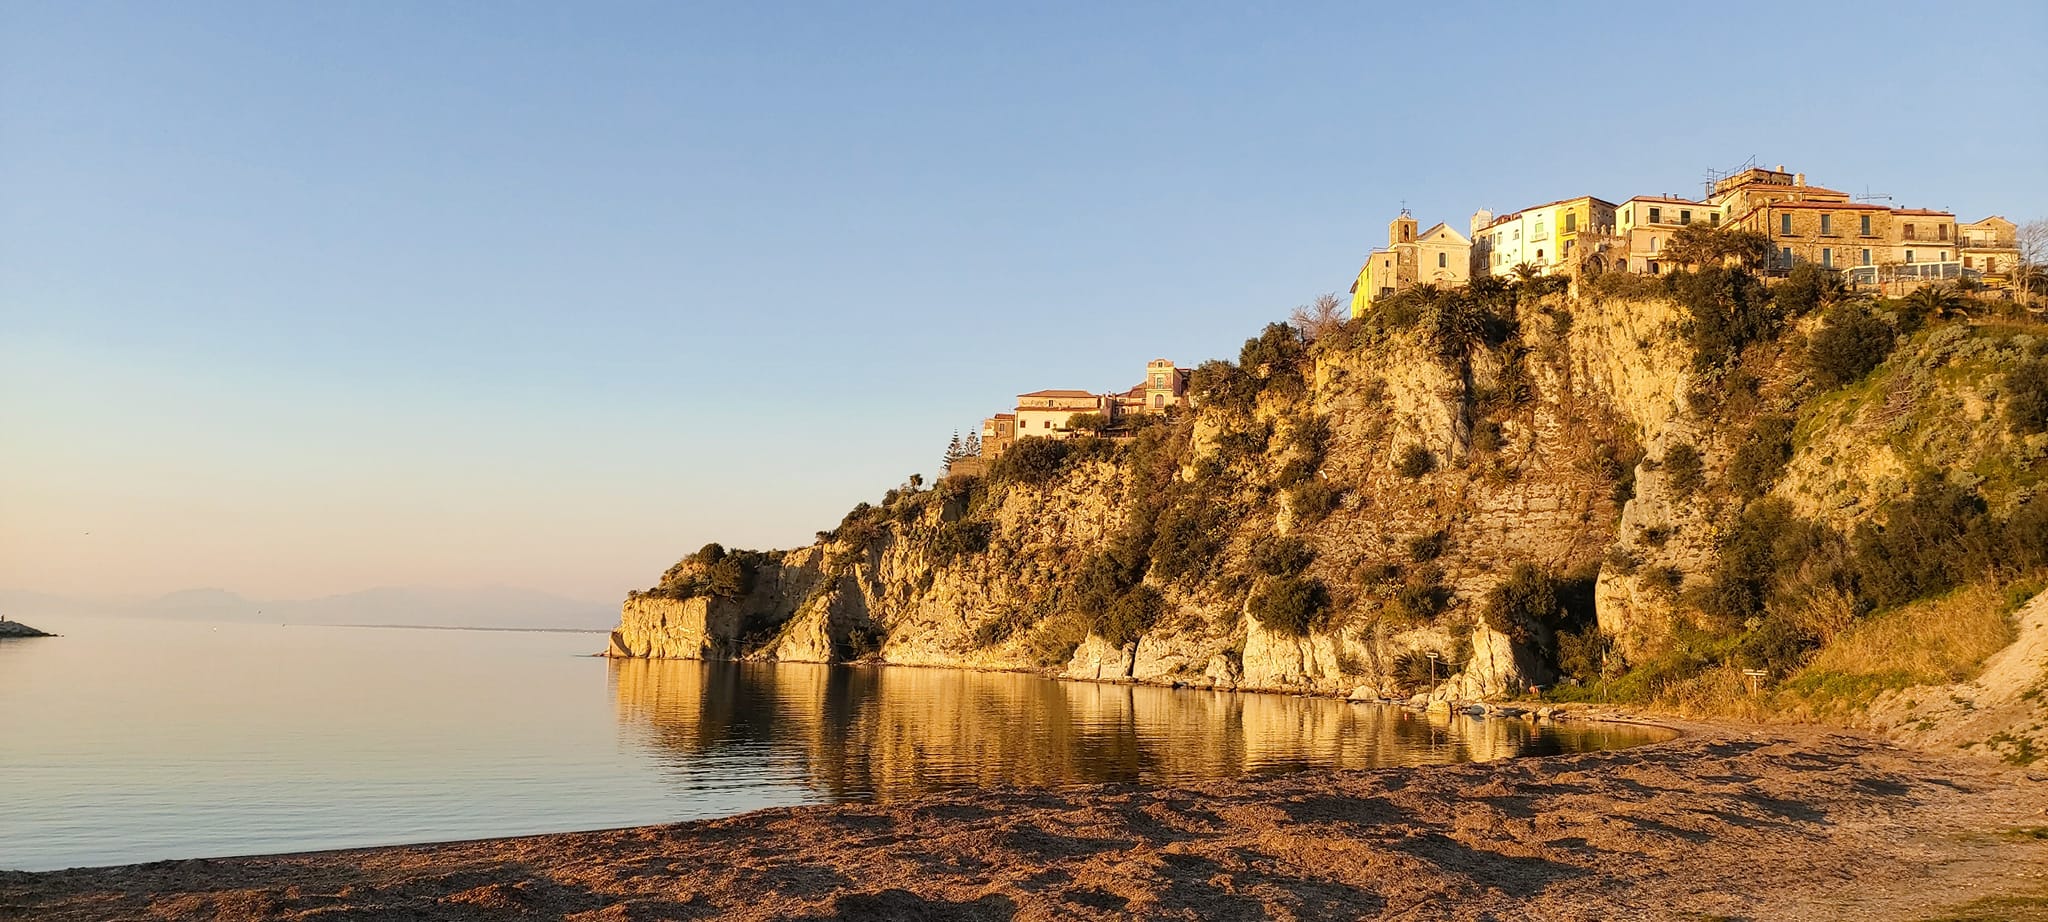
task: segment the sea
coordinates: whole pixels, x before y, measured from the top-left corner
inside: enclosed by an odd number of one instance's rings
[[[0,640],[0,869],[35,870],[587,830],[721,817],[764,808],[919,797],[956,788],[1185,784],[1283,773],[1424,765],[1626,747],[1667,737],[1655,729],[1592,723],[1558,724],[1431,714],[1323,698],[1049,680],[1035,675],[931,668],[603,659],[604,633],[318,626],[55,616],[31,622],[62,637]]]

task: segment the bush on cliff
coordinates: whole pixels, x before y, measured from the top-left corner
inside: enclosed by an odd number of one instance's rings
[[[1715,266],[1692,272],[1679,272],[1666,276],[1673,295],[1690,314],[1686,332],[1694,351],[1694,370],[1702,372],[1732,364],[1748,345],[1773,337],[1784,319],[1762,282],[1746,271]]]
[[[1070,451],[1069,442],[1047,438],[1033,437],[1019,439],[999,457],[989,471],[992,478],[1036,486],[1045,486],[1059,475]]]
[[[2019,363],[2006,372],[2004,383],[2006,417],[2011,431],[2024,436],[2048,431],[2048,356],[2041,356]]]
[[[1315,550],[1311,545],[1295,536],[1267,536],[1256,541],[1251,547],[1250,562],[1256,572],[1271,576],[1296,576],[1306,569],[1315,557]]]
[[[975,521],[957,521],[942,525],[932,539],[930,549],[934,566],[946,566],[961,557],[982,553],[987,550],[993,533],[993,525],[987,522]]]
[[[1831,389],[1860,380],[1885,361],[1892,350],[1897,336],[1891,325],[1874,315],[1866,304],[1852,303],[1833,307],[1825,314],[1825,325],[1811,337],[1808,347],[1808,361],[1816,384],[1825,389]]]
[[[1268,581],[1248,599],[1248,611],[1261,626],[1287,636],[1304,636],[1313,628],[1319,626],[1330,605],[1330,598],[1327,588],[1319,579],[1300,577],[1280,577]]]
[[[1705,485],[1704,464],[1701,453],[1692,444],[1680,442],[1672,445],[1665,452],[1661,463],[1674,496],[1681,502],[1689,498]]]
[[[1728,478],[1730,487],[1743,499],[1754,499],[1763,495],[1771,489],[1792,458],[1794,421],[1788,416],[1766,415],[1756,419],[1729,461]]]
[[[1512,569],[1507,579],[1489,591],[1481,607],[1480,616],[1488,627],[1520,644],[1530,643],[1541,629],[1558,623],[1563,618],[1559,581],[1533,564],[1521,563]]]
[[[1287,494],[1289,507],[1297,522],[1305,525],[1317,522],[1328,516],[1335,508],[1341,496],[1341,492],[1318,477],[1303,481],[1288,489]]]
[[[1138,585],[1125,592],[1111,603],[1095,623],[1095,633],[1112,646],[1122,647],[1137,640],[1157,622],[1165,607],[1165,598],[1158,590],[1146,585]]]
[[[1435,455],[1428,449],[1420,445],[1412,444],[1403,448],[1395,462],[1394,469],[1397,474],[1408,479],[1417,479],[1434,471],[1437,467]]]

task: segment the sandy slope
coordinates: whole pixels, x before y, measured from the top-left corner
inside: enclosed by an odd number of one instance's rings
[[[2014,642],[1987,660],[1981,674],[1971,681],[1941,686],[1918,686],[1883,695],[1871,705],[1865,721],[1891,738],[1919,747],[1939,751],[1957,749],[2001,759],[2048,758],[2048,591],[2035,596],[2014,614],[2017,633]]]
[[[1686,738],[1637,750],[1433,768],[1321,774],[1183,788],[974,793],[904,803],[772,810],[714,822],[467,843],[0,875],[0,917],[59,920],[140,919],[967,919],[1137,918],[1234,919],[1916,919],[1988,894],[2048,894],[2048,842],[2009,831],[2048,825],[2048,776],[1895,748],[1859,735],[1773,728],[1767,735],[1694,726]]]

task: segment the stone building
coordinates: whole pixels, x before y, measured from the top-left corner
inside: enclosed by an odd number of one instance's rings
[[[1002,413],[983,420],[980,443],[982,458],[991,459],[998,457],[1014,443],[1017,435],[1017,421],[1015,413]]]
[[[1469,282],[1471,261],[1471,240],[1442,222],[1418,233],[1416,220],[1404,210],[1388,227],[1388,246],[1369,255],[1351,286],[1351,317],[1361,317],[1374,301],[1419,284],[1461,285]]]
[[[1773,268],[1783,272],[1799,260],[1843,271],[1850,281],[1865,284],[1893,282],[1916,283],[1962,277],[1960,243],[1954,214],[1941,210],[1902,208],[1853,201],[1847,193],[1808,184],[1804,173],[1789,173],[1780,165],[1775,171],[1752,167],[1717,181],[1708,201],[1723,210],[1727,224],[1769,236],[1776,255]]]
[[[1612,263],[1601,267],[1651,275],[1662,274],[1671,268],[1659,258],[1662,248],[1678,228],[1698,222],[1718,227],[1723,219],[1718,206],[1673,196],[1636,196],[1616,207],[1616,232],[1622,243]]]
[[[2017,228],[2014,223],[2000,216],[1994,215],[1976,222],[1960,225],[1958,229],[1958,250],[1965,273],[1978,273],[1987,284],[2002,285],[2009,283],[2013,269],[2019,265],[2020,254],[2017,244]]]

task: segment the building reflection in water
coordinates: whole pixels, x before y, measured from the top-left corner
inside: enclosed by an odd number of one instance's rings
[[[1397,708],[1327,699],[1060,681],[1020,674],[920,668],[611,659],[609,674],[622,729],[689,790],[705,790],[788,784],[809,788],[811,800],[887,799],[964,786],[1048,787],[1111,782],[1190,782],[1310,769],[1357,769],[1499,759],[1512,756],[1616,748],[1664,739],[1662,731],[1595,724],[1535,725],[1525,721],[1417,714]]]

